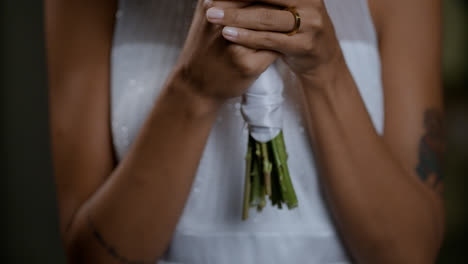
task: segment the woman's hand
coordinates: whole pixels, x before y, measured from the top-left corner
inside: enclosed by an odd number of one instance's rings
[[[326,10],[323,0],[261,0],[270,6],[260,5],[221,7],[216,4],[225,1],[215,1],[215,6],[207,10],[206,16],[208,21],[215,24],[224,26],[223,33],[224,38],[234,43],[256,50],[272,50],[283,54],[283,58],[300,79],[315,80],[329,77],[341,66],[345,65],[341,50],[335,34],[334,28]],[[291,12],[283,9],[286,7],[295,7],[301,18],[301,24],[297,33],[293,35],[284,34],[293,30],[295,26],[295,18]],[[255,2],[252,0],[244,0],[244,2]]]
[[[208,99],[217,103],[229,98],[242,95],[245,91],[261,73],[279,57],[277,52],[263,50],[263,51],[248,48],[225,40],[222,36],[222,27],[208,22],[205,17],[206,11],[215,4],[211,1],[199,0],[194,19],[181,55],[177,65],[177,71],[184,80],[189,82],[189,86],[193,88],[197,95]],[[250,4],[243,2],[216,2],[217,6],[221,8],[231,8],[236,10]]]

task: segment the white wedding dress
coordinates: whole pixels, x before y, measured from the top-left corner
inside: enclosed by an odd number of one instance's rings
[[[350,263],[350,259],[338,234],[321,192],[313,151],[309,142],[298,96],[294,87],[294,80],[286,71],[282,71],[285,86],[284,119],[284,133],[289,159],[290,172],[300,206],[293,210],[272,208],[269,203],[261,214],[251,209],[248,221],[241,221],[246,148],[248,132],[240,112],[240,98],[233,98],[225,104],[213,126],[187,202],[174,234],[169,248],[159,263],[202,264],[307,264]],[[112,54],[112,83],[111,88],[112,130],[114,145],[118,159],[122,159],[137,135],[177,58],[185,40],[197,0],[120,0]],[[369,113],[378,132],[383,133],[383,97],[377,39],[366,0],[325,0],[347,62],[360,91]]]

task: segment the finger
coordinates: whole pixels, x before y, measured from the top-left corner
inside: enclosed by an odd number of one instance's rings
[[[242,1],[212,1],[205,5],[207,8],[205,9],[208,9],[212,7],[225,8],[243,8],[248,6],[252,4],[251,3]]]
[[[222,33],[224,38],[232,42],[257,50],[271,50],[279,52],[285,54],[291,54],[300,53],[304,49],[308,47],[306,46],[310,41],[303,39],[298,35],[289,36],[283,33],[272,32],[262,31],[257,31],[240,28],[228,27],[224,27]]]
[[[243,73],[252,76],[258,76],[268,68],[278,57],[278,53],[271,51],[256,51],[241,45],[235,44],[231,44],[228,46],[228,50],[236,59],[235,61],[238,68],[239,66]]]
[[[293,31],[295,24],[295,19],[289,11],[280,10],[271,8],[255,6],[257,7],[245,8],[226,8],[224,9],[215,7],[208,9],[206,16],[209,22],[226,26],[242,28],[265,31],[288,32]]]
[[[259,66],[262,70],[261,69],[262,72],[266,70],[279,56],[280,55],[276,52],[267,50],[263,50],[259,51],[255,51],[257,52],[251,57],[249,58],[253,61],[257,60],[259,62],[257,62]]]
[[[298,0],[260,0],[262,1],[256,0],[236,0],[239,2],[254,3],[259,2],[274,5],[286,7],[290,7],[292,6],[296,7]],[[214,2],[224,2],[227,0],[214,0]]]
[[[237,44],[230,44],[228,47],[228,51],[236,57],[250,65],[251,67],[256,68],[260,67],[260,68],[269,66],[271,64],[279,57],[278,53],[271,51],[266,50],[262,51],[257,51],[247,47]]]

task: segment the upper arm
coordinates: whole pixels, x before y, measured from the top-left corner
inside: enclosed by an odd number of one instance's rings
[[[60,227],[63,235],[71,223],[75,213],[86,200],[95,192],[112,170],[114,165],[109,122],[109,63],[115,11],[115,0],[104,0],[98,1],[84,0],[45,0],[45,9],[48,69],[49,74],[50,122],[54,168],[56,181],[60,215]]]
[[[385,103],[385,120],[384,139],[393,152],[407,169],[426,181],[435,177],[439,180],[441,176],[440,169],[440,165],[443,149],[441,128],[442,108],[441,61],[441,0],[420,0],[402,1],[370,0],[371,6],[379,33]],[[422,153],[427,150],[432,153]],[[434,162],[438,164],[428,164]]]
[[[379,35],[385,103],[385,126],[383,138],[392,153],[412,178],[417,185],[424,185],[422,189],[434,204],[435,219],[439,219],[440,234],[443,230],[443,205],[440,193],[443,187],[441,180],[442,175],[441,168],[444,148],[442,122],[442,114],[441,47],[441,0],[413,0],[409,1],[399,0],[390,1],[384,0],[369,0],[374,19]]]

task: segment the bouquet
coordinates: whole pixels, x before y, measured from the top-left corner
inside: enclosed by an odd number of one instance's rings
[[[287,162],[288,157],[284,140],[282,129],[282,124],[283,82],[274,64],[262,74],[243,96],[241,109],[244,119],[248,125],[249,130],[249,134],[246,158],[246,169],[244,191],[243,211],[242,218],[244,220],[248,219],[249,209],[256,207],[259,212],[266,206],[266,195],[271,201],[272,205],[281,209],[284,203],[290,210],[298,206],[298,202],[289,173]]]

